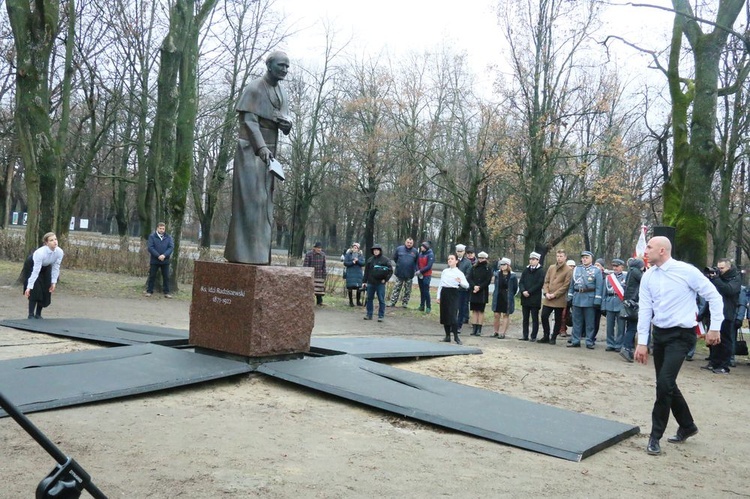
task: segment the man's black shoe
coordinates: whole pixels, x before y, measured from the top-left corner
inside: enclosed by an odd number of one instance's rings
[[[587,349],[591,349],[591,350],[595,349],[595,346],[592,344],[587,344],[586,347]]]
[[[659,440],[652,437],[650,437],[649,440],[647,448],[647,453],[650,455],[659,455],[661,454],[661,450],[659,442]]]
[[[518,338],[519,341],[529,341],[529,339],[527,338],[521,337],[523,338]]]
[[[536,341],[539,343],[548,343],[550,342],[549,338],[544,337]]]
[[[630,363],[634,363],[633,355],[631,352],[625,349],[622,349],[619,353],[622,358],[626,361]]]
[[[556,339],[554,338],[553,338],[548,341],[548,344],[553,345],[557,344],[556,343]]]
[[[565,346],[568,348],[580,348],[580,343],[569,343]]]
[[[709,362],[709,364],[700,367],[702,368],[700,369],[712,371],[714,370],[714,366],[712,366]]]
[[[668,438],[668,442],[673,443],[683,443],[689,438],[697,434],[699,429],[695,426],[691,429],[687,429],[679,428],[674,436]]]
[[[612,352],[617,350],[613,347],[606,347],[605,350],[607,352]]]

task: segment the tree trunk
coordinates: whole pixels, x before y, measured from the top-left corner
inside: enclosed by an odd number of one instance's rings
[[[39,246],[43,233],[57,230],[55,223],[56,173],[59,167],[55,138],[52,132],[50,115],[49,72],[50,57],[59,28],[59,0],[39,0],[32,11],[30,2],[26,0],[5,0],[14,39],[16,52],[16,105],[14,118],[17,131],[21,159],[24,164],[28,204],[28,213],[26,235],[26,253]]]

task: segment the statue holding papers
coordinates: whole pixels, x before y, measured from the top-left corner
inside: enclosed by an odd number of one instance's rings
[[[236,107],[239,117],[239,137],[235,155],[232,192],[232,214],[225,249],[225,257],[228,261],[238,263],[269,264],[273,218],[273,194],[275,178],[284,181],[283,167],[275,158],[279,130],[288,136],[292,126],[288,109],[288,99],[279,82],[286,77],[290,61],[285,53],[276,50],[270,54],[266,61],[267,70],[264,76],[249,83],[243,91]]]

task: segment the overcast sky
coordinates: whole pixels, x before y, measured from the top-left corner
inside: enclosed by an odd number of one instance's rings
[[[314,60],[318,58],[324,43],[322,24],[326,19],[334,26],[340,44],[352,37],[348,52],[360,55],[390,55],[396,57],[408,51],[438,50],[442,43],[457,51],[465,51],[480,86],[489,89],[496,76],[507,64],[504,54],[505,40],[496,15],[497,0],[381,0],[374,2],[346,0],[276,0],[275,9],[283,11],[300,31],[285,46],[292,60]],[[611,6],[604,12],[605,32],[625,37],[635,42],[652,43],[652,48],[663,47],[671,29],[672,15],[658,10],[625,6]],[[648,59],[619,44],[615,44],[615,55],[618,66],[631,66],[627,71],[636,74],[646,70]],[[668,0],[656,0],[651,3],[669,5]]]

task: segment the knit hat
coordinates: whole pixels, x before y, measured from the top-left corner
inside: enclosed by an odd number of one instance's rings
[[[529,256],[529,259],[540,259],[540,254],[536,252],[531,252]]]
[[[352,245],[353,246],[355,246],[359,248],[360,246],[361,245],[357,242],[353,242]]]
[[[319,241],[318,241],[314,243],[313,247],[316,248],[322,248],[322,243]]]
[[[423,241],[420,246],[425,248],[425,249],[429,250],[431,246],[430,245],[429,241]]]
[[[465,251],[467,252],[465,253],[474,253],[475,251],[473,247],[471,246],[467,246]]]
[[[567,260],[566,265],[569,266],[575,267],[576,266],[576,262],[573,260]]]
[[[606,261],[602,258],[600,258],[596,260],[595,263],[601,265],[603,267],[606,265]]]
[[[466,247],[465,245],[461,244],[457,244],[455,248],[457,252],[458,251],[465,251]]]
[[[628,261],[628,266],[631,267],[636,267],[640,269],[643,269],[645,265],[644,261],[640,258],[630,258]]]
[[[511,260],[508,258],[507,257],[503,257],[500,261],[500,265],[501,264],[511,265]]]
[[[484,259],[488,258],[488,254],[486,252],[483,251],[478,254],[478,258],[482,258]]]

